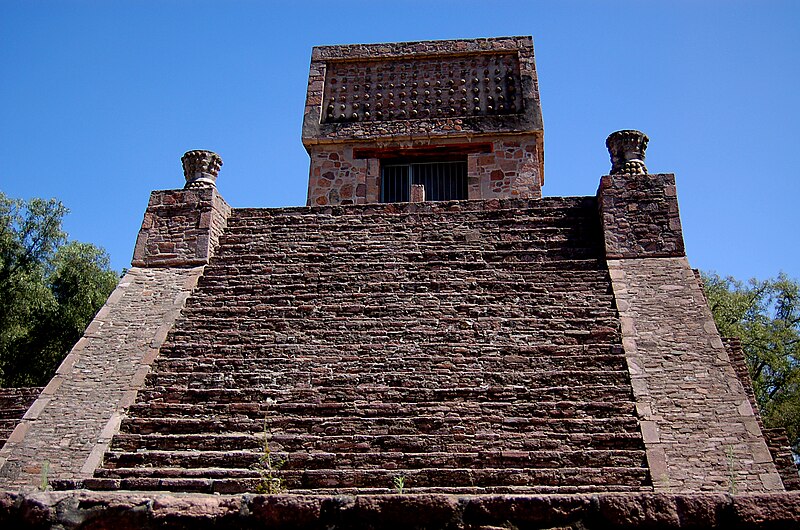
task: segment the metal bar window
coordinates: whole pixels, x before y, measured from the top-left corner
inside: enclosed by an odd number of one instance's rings
[[[412,184],[424,185],[426,201],[467,200],[467,161],[430,161],[432,162],[387,163],[382,165],[381,192],[381,202],[407,202],[410,198],[410,188]]]

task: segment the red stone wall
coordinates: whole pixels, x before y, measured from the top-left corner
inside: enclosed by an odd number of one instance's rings
[[[4,528],[75,528],[97,530],[110,528],[146,530],[167,528],[177,530],[203,528],[222,530],[248,528],[269,528],[279,530],[317,530],[323,528],[354,529],[449,529],[454,530],[563,528],[593,530],[624,529],[699,530],[729,529],[744,530],[797,529],[800,510],[800,494],[792,493],[751,495],[646,493],[502,496],[488,495],[360,495],[356,496],[286,495],[221,495],[71,491],[28,494],[0,492],[0,525]]]
[[[786,430],[782,428],[765,429],[756,401],[753,385],[747,366],[746,358],[739,338],[723,338],[723,342],[734,369],[742,384],[752,407],[778,472],[787,491],[800,491],[800,476],[794,460]]]
[[[667,257],[679,257],[685,255],[676,191],[674,174],[650,174],[638,175],[616,174],[602,177],[598,193],[598,201],[604,232],[607,258]]]
[[[540,198],[543,178],[540,169],[542,156],[538,136],[498,137],[487,143],[488,151],[465,154],[468,166],[468,199],[519,198]],[[310,150],[311,163],[307,205],[311,206],[345,204],[359,204],[380,202],[380,158],[354,158],[354,151],[368,146],[361,144],[337,145],[315,146]]]
[[[607,260],[622,327],[622,341],[627,359],[653,484],[656,491],[726,491],[730,492],[783,491],[784,487],[761,432],[757,417],[722,342],[695,276],[684,257]]]
[[[321,146],[310,151],[311,165],[310,169],[307,205],[314,206],[333,204],[362,204],[366,202],[377,202],[377,197],[372,201],[367,201],[367,180],[370,175],[370,165],[366,159],[354,159],[352,146]],[[376,166],[371,176],[373,184],[378,177],[378,171]]]
[[[87,328],[83,336],[68,354],[47,386],[43,389],[0,451],[0,488],[30,490],[40,486],[45,462],[49,469],[45,476],[50,483],[90,476],[101,460],[127,408],[134,400],[162,344],[202,271],[202,267],[188,268],[145,268],[131,267]],[[1,524],[0,528],[17,528]]]
[[[541,198],[541,188],[543,177],[539,170],[539,161],[543,154],[539,152],[539,146],[536,137],[498,139],[492,143],[493,152],[470,155],[468,160],[469,192],[469,199],[512,198]]]
[[[224,228],[231,209],[215,189],[210,187],[194,189],[153,191],[144,218],[137,240],[132,263],[136,267],[174,267],[203,265],[207,262]]]

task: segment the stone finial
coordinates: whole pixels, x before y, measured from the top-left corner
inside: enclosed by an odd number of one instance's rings
[[[215,182],[223,162],[220,156],[212,151],[202,150],[192,150],[185,153],[181,159],[183,167],[186,183],[183,189],[207,187],[216,187]]]
[[[644,133],[634,130],[621,130],[610,134],[605,142],[610,154],[612,166],[610,174],[647,174],[647,170],[644,163],[645,157],[645,153],[649,139]]]

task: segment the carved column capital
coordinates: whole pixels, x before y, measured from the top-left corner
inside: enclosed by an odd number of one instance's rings
[[[644,133],[634,130],[620,130],[609,135],[606,141],[606,146],[610,154],[612,166],[610,174],[647,174],[647,169],[644,163],[646,150],[649,139]]]
[[[181,159],[183,167],[186,183],[184,189],[207,187],[216,187],[215,182],[223,162],[220,156],[212,151],[202,150],[192,150],[185,153]]]

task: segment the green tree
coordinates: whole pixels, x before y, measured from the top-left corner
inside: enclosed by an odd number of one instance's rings
[[[752,279],[745,283],[730,277],[723,278],[715,274],[702,274],[706,293],[718,329],[723,336],[740,338],[754,386],[757,401],[766,427],[785,427],[796,455],[800,453],[800,282],[780,273],[777,278],[760,281]]]
[[[68,210],[57,200],[34,199],[27,201],[12,199],[0,192],[0,386],[33,386],[46,384],[118,282],[118,275],[110,269],[109,259],[105,251],[90,244],[69,241],[61,223]]]

